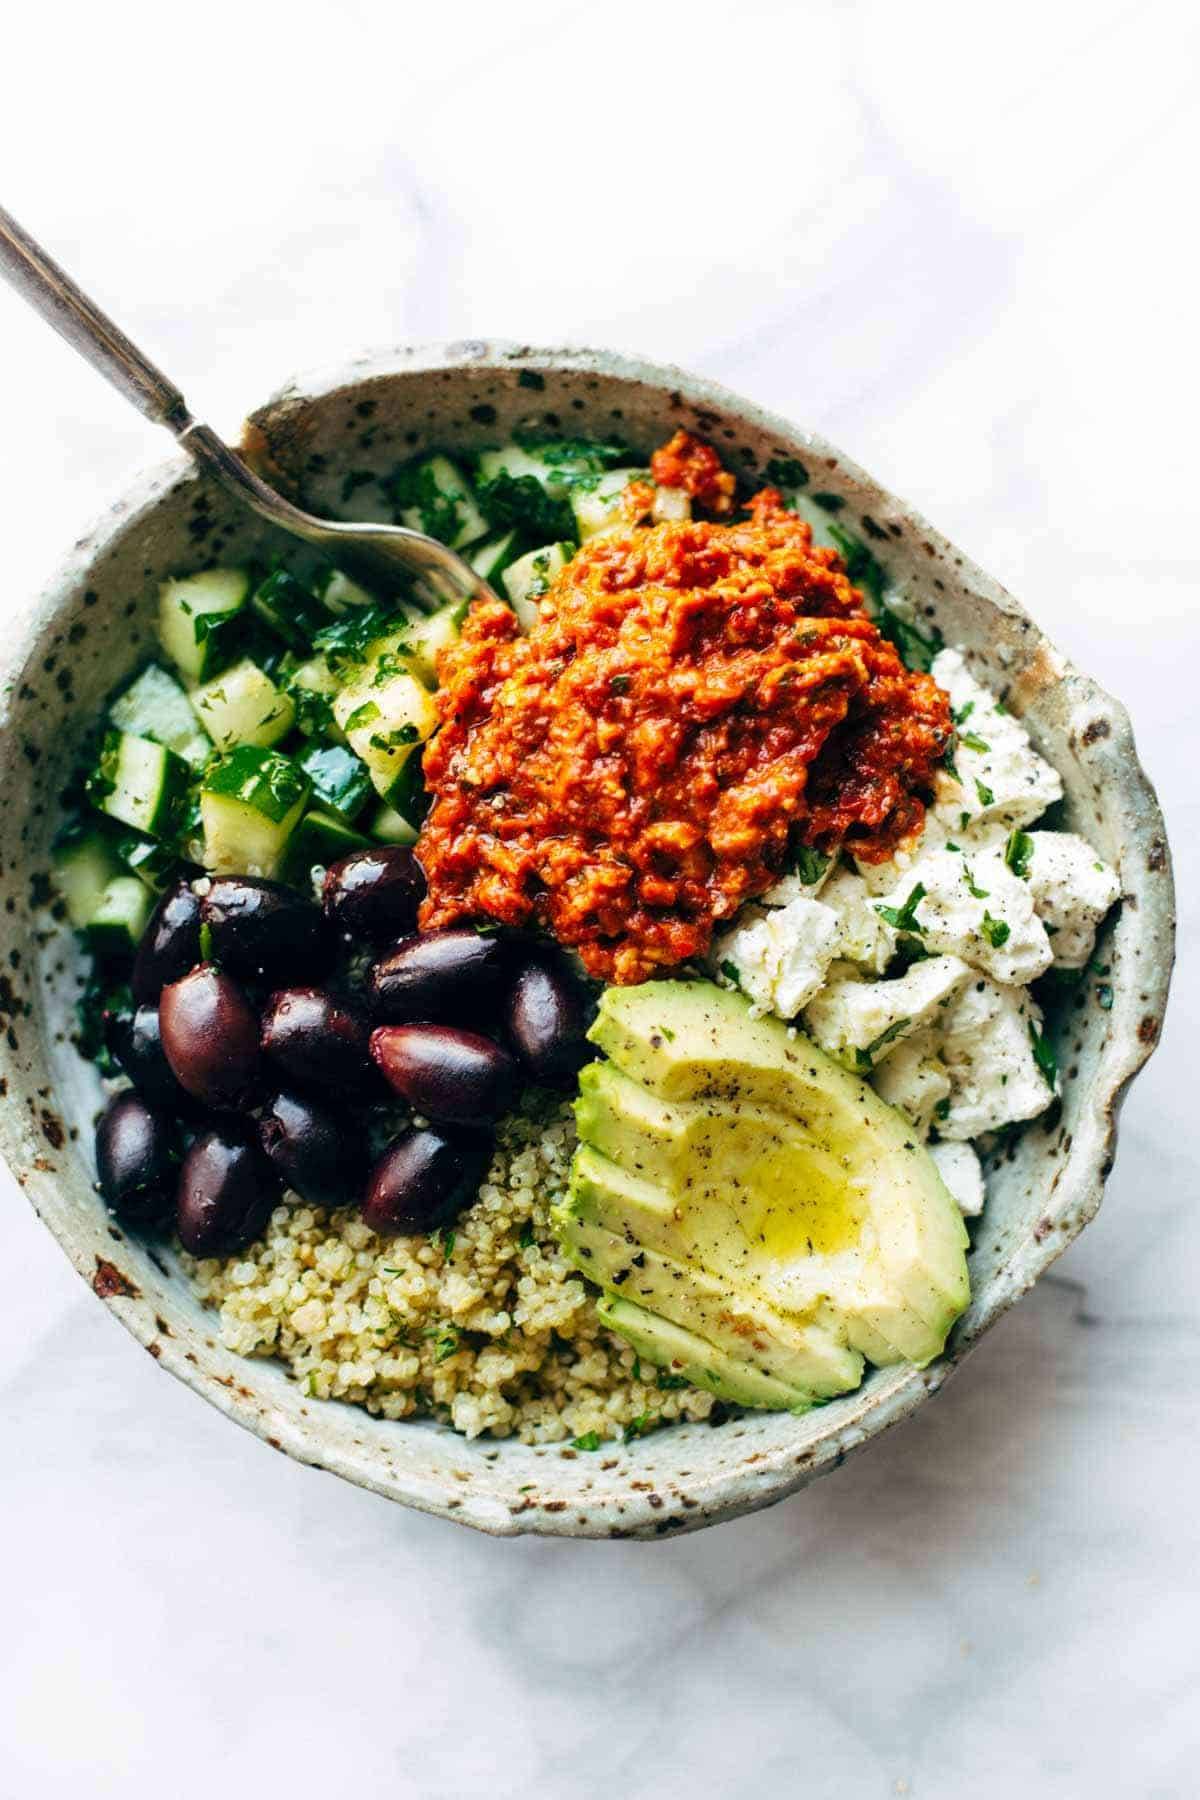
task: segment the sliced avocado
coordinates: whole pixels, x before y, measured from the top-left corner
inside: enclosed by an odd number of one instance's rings
[[[580,1135],[569,1196],[555,1212],[559,1239],[584,1271],[613,1293],[622,1267],[625,1294],[738,1361],[739,1336],[715,1305],[721,1294],[752,1335],[751,1370],[789,1387],[792,1406],[854,1387],[863,1363],[927,1362],[941,1352],[947,1332],[969,1297],[963,1222],[932,1161],[906,1121],[861,1081],[780,1021],[754,1017],[743,997],[703,982],[668,981],[606,991],[590,1036],[612,1059],[583,1070],[576,1110]]]
[[[632,1302],[607,1295],[597,1304],[601,1321],[632,1344],[639,1356],[688,1382],[736,1405],[773,1410],[805,1411],[813,1402],[774,1378],[757,1370],[749,1363],[730,1357],[700,1336]]]

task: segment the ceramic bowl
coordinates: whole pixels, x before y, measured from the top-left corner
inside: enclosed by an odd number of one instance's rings
[[[0,725],[0,892],[5,943],[0,954],[0,1145],[19,1185],[91,1288],[163,1367],[275,1448],[406,1504],[491,1532],[650,1537],[686,1531],[766,1505],[801,1487],[934,1394],[985,1330],[1039,1277],[1096,1212],[1114,1155],[1118,1105],[1158,1039],[1173,953],[1172,882],[1163,818],[1137,757],[1124,708],[1068,663],[1012,598],[908,507],[822,440],[702,379],[607,353],[470,342],[378,355],[288,387],[251,417],[246,442],[313,511],[368,518],[382,498],[370,479],[423,446],[470,447],[538,422],[565,434],[618,435],[645,453],[681,425],[711,439],[731,465],[754,477],[777,455],[798,456],[821,489],[840,495],[852,520],[951,643],[966,645],[977,672],[1000,692],[1065,779],[1065,814],[1121,872],[1123,896],[1097,953],[1110,968],[1111,1008],[1100,1008],[1091,982],[1053,1027],[1067,1084],[1062,1104],[1018,1137],[993,1171],[971,1258],[973,1300],[936,1365],[873,1371],[860,1390],[802,1417],[764,1413],[677,1427],[601,1454],[463,1438],[431,1423],[386,1423],[350,1406],[308,1399],[278,1364],[231,1355],[167,1254],[126,1237],[105,1211],[92,1186],[91,1139],[99,1086],[69,1042],[80,965],[70,935],[47,914],[45,875],[60,789],[103,698],[151,646],[156,588],[162,577],[265,548],[262,529],[176,457],[139,482],[74,549],[50,589],[9,639]]]

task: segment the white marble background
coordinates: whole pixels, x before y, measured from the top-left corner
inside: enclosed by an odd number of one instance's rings
[[[1128,700],[1174,831],[1185,947],[1197,920],[1196,532],[1196,9],[1162,0],[977,5],[538,3],[385,7],[358,0],[174,7],[119,4],[22,9],[4,44],[3,195],[225,428],[290,371],[368,343],[490,333],[636,348],[705,371],[833,436],[1011,586],[1077,659]],[[1197,1610],[1200,1340],[1195,968],[1185,956],[1163,1048],[1127,1106],[1121,1155],[1100,1220],[925,1413],[806,1494],[760,1517],[660,1546],[489,1541],[403,1511],[276,1457],[162,1375],[80,1284],[9,1182],[0,1190],[0,1793],[4,1800],[338,1794],[446,1797],[918,1796],[925,1800],[1194,1795],[1200,1786]],[[87,519],[159,443],[14,300],[0,293],[5,578],[0,606],[18,606]]]

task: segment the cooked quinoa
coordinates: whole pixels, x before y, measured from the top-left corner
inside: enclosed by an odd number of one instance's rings
[[[221,1341],[237,1354],[279,1357],[312,1396],[350,1401],[390,1419],[432,1415],[472,1438],[484,1433],[533,1443],[635,1435],[663,1422],[707,1417],[715,1403],[712,1396],[640,1367],[633,1348],[601,1327],[587,1286],[557,1248],[549,1221],[550,1205],[565,1190],[575,1138],[571,1108],[565,1103],[512,1116],[500,1129],[495,1156],[476,1202],[448,1229],[431,1237],[380,1238],[364,1224],[355,1206],[328,1212],[296,1200],[275,1208],[264,1237],[237,1256],[222,1261],[183,1259],[205,1302],[219,1309]]]

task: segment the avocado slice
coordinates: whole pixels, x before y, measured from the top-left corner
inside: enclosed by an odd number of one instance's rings
[[[762,1380],[792,1396],[742,1404],[804,1406],[859,1385],[864,1358],[876,1364],[932,1361],[969,1297],[965,1226],[935,1167],[906,1121],[860,1080],[780,1021],[754,1017],[744,997],[705,982],[664,981],[605,991],[590,1036],[610,1058],[583,1070],[576,1110],[580,1136],[568,1196],[555,1210],[555,1228],[569,1256],[609,1294],[681,1331],[744,1372],[759,1393]]]
[[[747,1407],[774,1410],[805,1411],[813,1402],[743,1360],[731,1357],[700,1336],[635,1303],[606,1295],[597,1305],[601,1321],[632,1344],[640,1357],[727,1401]]]

